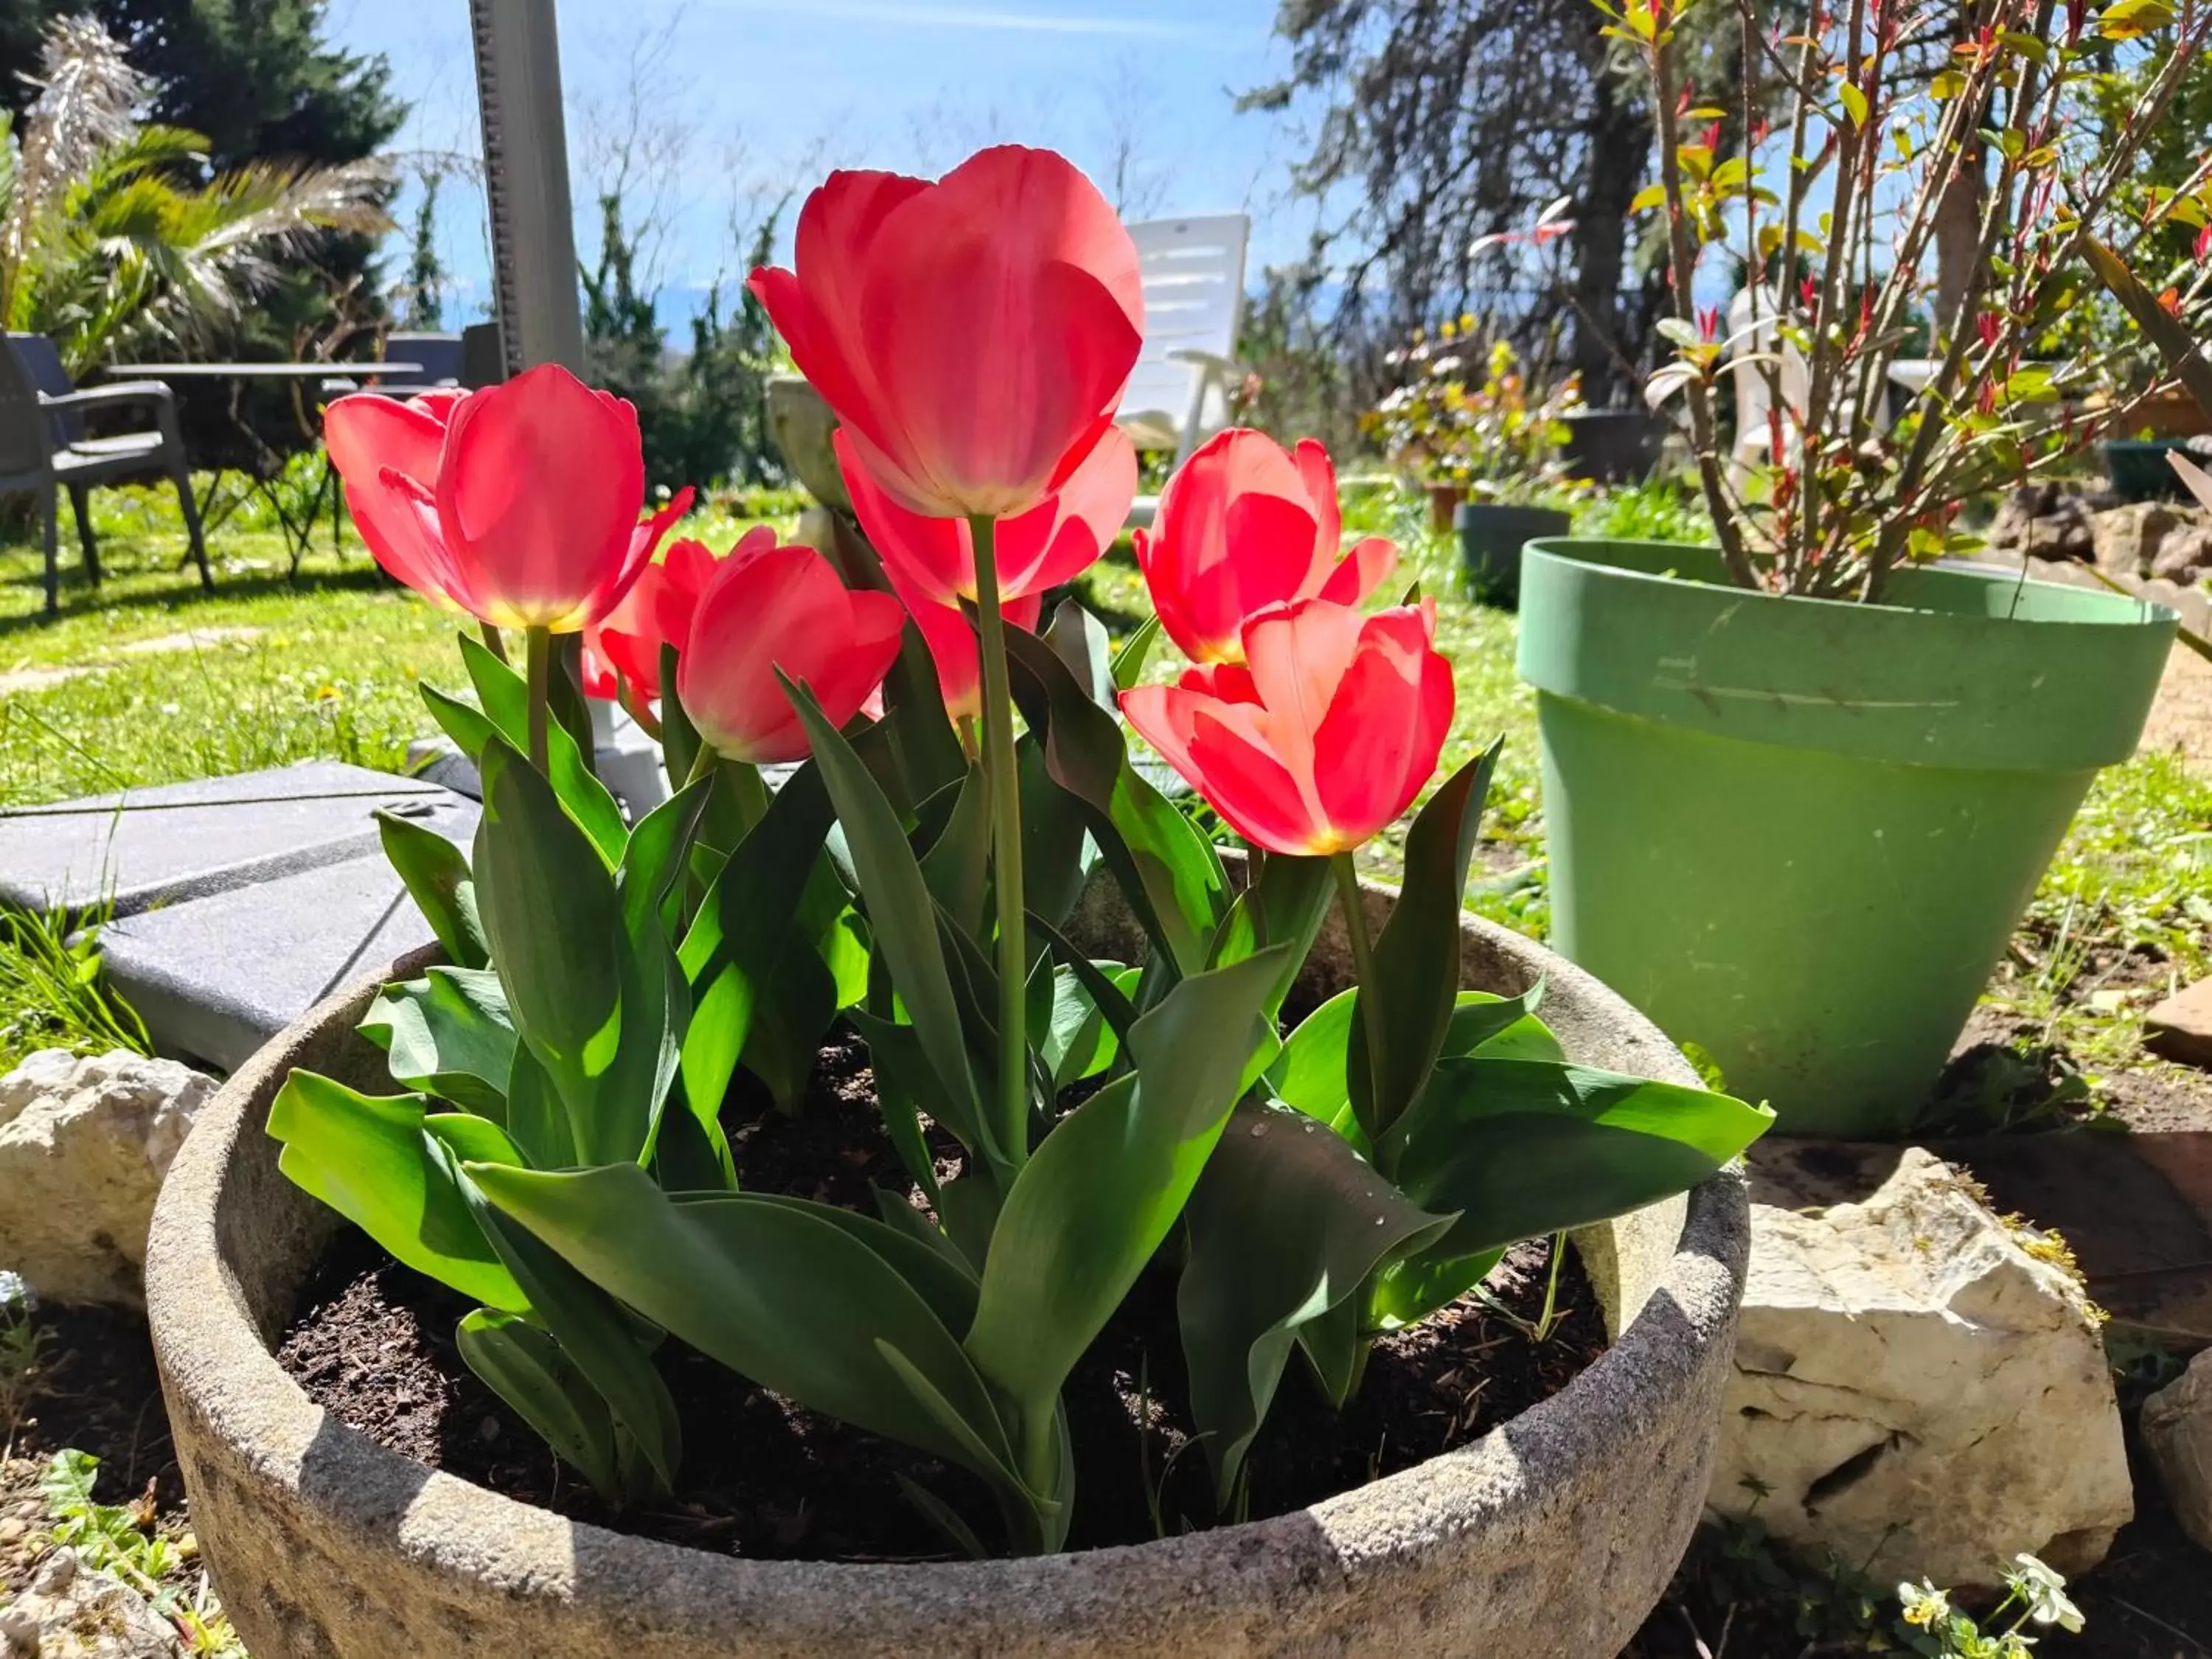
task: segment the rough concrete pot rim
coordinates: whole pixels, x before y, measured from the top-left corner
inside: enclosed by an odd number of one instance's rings
[[[1048,1557],[914,1564],[750,1560],[620,1534],[515,1500],[392,1451],[325,1414],[277,1364],[217,1245],[216,1212],[244,1136],[261,1134],[265,1102],[309,1036],[336,1020],[351,1024],[376,986],[436,958],[426,951],[333,995],[264,1048],[207,1106],[172,1170],[155,1214],[147,1273],[149,1320],[173,1415],[180,1405],[251,1460],[256,1500],[314,1509],[435,1577],[477,1580],[495,1556],[501,1582],[603,1611],[644,1594],[739,1612],[765,1653],[785,1651],[776,1642],[863,1626],[878,1634],[959,1628],[977,1607],[1018,1601],[1038,1630],[1065,1630],[1111,1617],[1115,1606],[1197,1583],[1239,1604],[1277,1603],[1330,1591],[1468,1535],[1534,1523],[1546,1497],[1668,1419],[1670,1405],[1719,1343],[1730,1341],[1749,1249],[1749,1209],[1741,1164],[1718,1173],[1680,1200],[1682,1224],[1650,1295],[1606,1351],[1562,1390],[1466,1446],[1297,1511],[1169,1539]],[[1551,985],[1552,994],[1620,1026],[1672,1081],[1696,1077],[1650,1023],[1589,975],[1522,937],[1469,916],[1462,934]],[[1316,1583],[1316,1565],[1341,1577]]]

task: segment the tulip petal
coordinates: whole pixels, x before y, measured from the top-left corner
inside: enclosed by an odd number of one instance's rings
[[[437,410],[387,397],[354,393],[334,401],[324,413],[325,443],[331,464],[346,483],[366,489],[387,466],[428,485],[434,483],[439,474],[440,454],[447,434],[447,422]]]
[[[1224,702],[1187,685],[1134,687],[1121,695],[1121,708],[1133,727],[1246,840],[1272,851],[1298,854],[1310,851],[1322,828],[1304,808],[1304,793],[1273,753],[1255,724],[1261,713],[1253,705]]]
[[[644,478],[635,412],[626,402],[594,392],[556,365],[542,365],[503,385],[477,392],[454,406],[435,489],[446,543],[483,606],[478,614],[500,625],[540,626],[571,632],[590,619],[592,605],[605,589],[617,592],[642,503]]]
[[[366,488],[346,487],[348,506],[374,559],[389,575],[441,605],[465,613],[475,613],[475,603],[445,544],[430,493],[417,481],[388,466]]]
[[[997,544],[1001,593],[1006,599],[1030,597],[1069,581],[1096,562],[1120,533],[1137,491],[1139,468],[1135,447],[1126,433],[1112,426],[1058,491],[1028,514],[1000,522]]]
[[[906,612],[890,594],[848,592],[823,556],[811,547],[775,545],[773,532],[763,527],[748,535],[709,580],[699,600],[678,665],[678,693],[684,707],[704,739],[724,757],[759,763],[795,760],[809,752],[803,726],[776,677],[776,670],[811,688],[834,723],[844,725],[880,684],[900,646]]]
[[[884,402],[899,411],[911,453],[883,455],[892,470],[875,469],[884,487],[919,513],[1013,514],[1032,507],[1095,442],[1126,384],[1141,343],[1141,295],[1133,243],[1095,187],[1066,160],[1049,152],[1006,147],[980,153],[926,192],[907,198],[884,217],[872,248],[860,308],[860,349],[874,368]]]
[[[1396,565],[1399,553],[1394,543],[1383,537],[1363,538],[1334,568],[1319,590],[1318,597],[1332,603],[1354,606],[1367,598],[1386,580]]]
[[[1365,619],[1355,610],[1316,600],[1267,611],[1248,623],[1243,632],[1245,655],[1259,698],[1271,717],[1279,745],[1308,744],[1336,697],[1340,682],[1359,651]]]
[[[1323,445],[1310,438],[1299,440],[1295,451],[1295,462],[1316,519],[1317,532],[1314,553],[1314,566],[1316,570],[1325,570],[1338,556],[1341,537],[1341,514],[1334,464]]]
[[[1340,682],[1337,696],[1315,732],[1314,773],[1317,797],[1331,829],[1348,845],[1359,843],[1396,817],[1427,777],[1415,769],[1415,743],[1426,735],[1419,719],[1421,663],[1401,661],[1382,649],[1361,649]]]
[[[831,438],[842,474],[860,526],[910,604],[956,605],[960,596],[973,597],[975,592],[970,540],[964,520],[920,514],[891,497],[860,456],[862,440],[842,426]]]

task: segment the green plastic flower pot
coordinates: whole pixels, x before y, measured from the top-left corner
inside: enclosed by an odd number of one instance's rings
[[[1570,515],[1559,510],[1537,507],[1468,501],[1456,507],[1454,523],[1461,549],[1463,572],[1469,593],[1479,599],[1510,605],[1517,598],[1521,556],[1523,545],[1533,539],[1565,537],[1572,526]]]
[[[1679,1042],[1700,1044],[1721,1066],[1731,1092],[1774,1105],[1783,1133],[1849,1137],[1893,1136],[1909,1128],[2096,770],[2133,753],[2175,629],[2172,611],[2134,599],[1962,567],[1901,572],[1882,606],[1751,593],[1726,584],[1717,551],[1684,545],[1565,540],[1533,542],[1523,553],[1518,670],[1538,692],[1555,948],[1625,994]]]

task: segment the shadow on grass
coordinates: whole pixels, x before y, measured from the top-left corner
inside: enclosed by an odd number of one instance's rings
[[[113,556],[119,550],[103,549],[107,580],[93,585],[64,545],[58,610],[50,614],[44,608],[42,552],[36,545],[0,544],[0,639],[61,624],[88,613],[125,606],[159,608],[187,620],[202,605],[234,603],[284,594],[307,598],[319,592],[361,593],[387,590],[396,586],[362,551],[334,568],[326,556],[292,574],[274,562],[257,562],[257,568],[216,574],[213,592],[202,587],[197,569],[188,562],[179,568],[166,550],[157,554],[142,544],[135,558]],[[210,548],[219,566],[223,554],[219,540]]]

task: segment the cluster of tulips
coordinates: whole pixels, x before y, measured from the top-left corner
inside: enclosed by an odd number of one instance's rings
[[[1047,601],[1103,554],[1129,515],[1138,466],[1112,418],[1143,331],[1135,250],[1097,189],[1056,155],[998,148],[935,181],[837,173],[805,203],[793,270],[762,270],[751,285],[840,422],[836,445],[856,519],[819,550],[754,529],[726,554],[665,538],[689,497],[647,516],[635,412],[554,366],[471,393],[343,399],[328,414],[329,444],[362,533],[386,571],[483,629],[462,643],[474,701],[425,690],[431,712],[479,766],[485,812],[471,854],[396,818],[386,842],[449,960],[386,988],[363,1024],[404,1094],[374,1097],[295,1073],[270,1115],[286,1172],[405,1261],[480,1303],[459,1333],[471,1367],[611,1499],[665,1495],[678,1483],[682,1431],[652,1353],[672,1334],[760,1385],[970,1471],[994,1497],[1006,1547],[1048,1551],[1066,1540],[1076,1466],[1060,1392],[1077,1361],[1176,1232],[1190,1400],[1224,1510],[1293,1351],[1340,1403],[1375,1340],[1462,1295],[1516,1239],[1600,1219],[1692,1185],[1760,1132],[1765,1115],[1726,1097],[1572,1066],[1523,997],[1458,992],[1458,905],[1494,749],[1443,781],[1410,830],[1404,899],[1372,939],[1352,857],[1431,781],[1454,708],[1431,599],[1366,609],[1396,562],[1385,539],[1344,549],[1333,466],[1321,447],[1229,431],[1176,471],[1136,550],[1158,615],[1117,653],[1079,604]],[[869,1215],[746,1187],[722,1121],[740,1066],[797,1111],[823,1036],[842,1019],[868,1042],[884,1133],[913,1182]],[[561,635],[580,633],[585,687],[619,696],[660,731],[674,794],[628,824],[567,727]],[[1280,1010],[1333,902],[1343,902],[1359,981],[1283,1034]],[[1132,763],[1118,711],[1250,844],[1242,874]],[[1063,932],[1093,882],[1111,881],[1141,943],[1115,961]],[[971,1507],[916,1486],[915,1504],[963,1547],[984,1548]],[[1139,683],[1159,634],[1189,659],[1172,684]],[[961,1147],[949,1176],[926,1138],[932,1124]],[[799,762],[772,793],[757,769]]]

